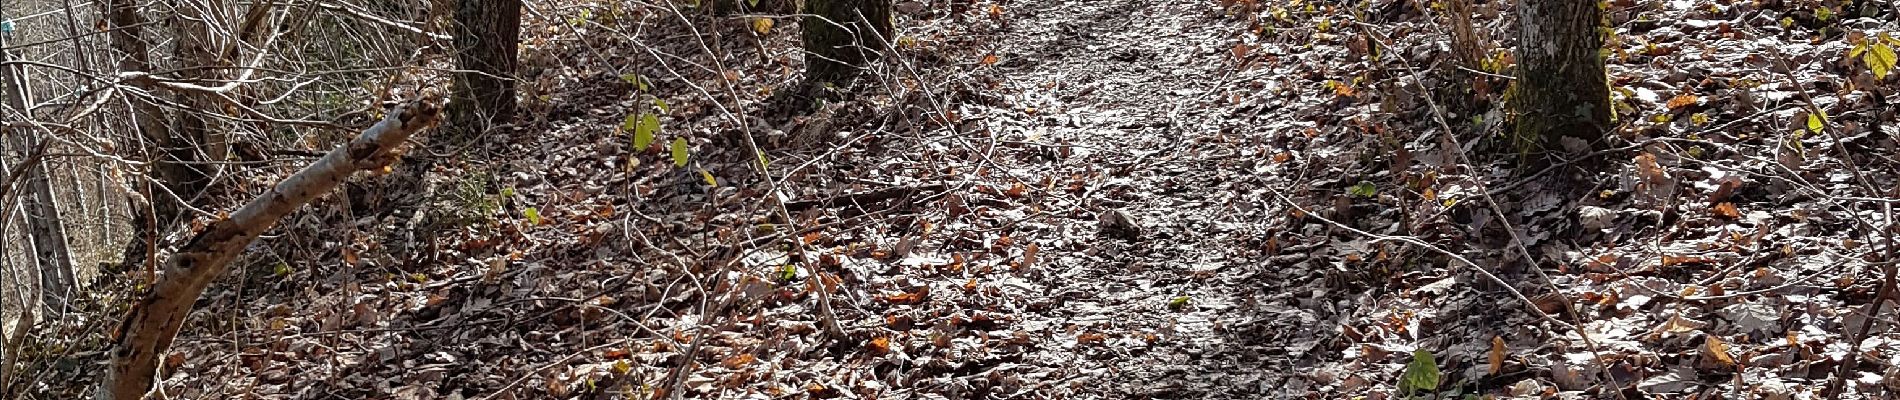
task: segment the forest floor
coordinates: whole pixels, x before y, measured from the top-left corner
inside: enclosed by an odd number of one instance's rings
[[[1577,161],[1509,152],[1501,106],[1513,21],[1509,4],[1474,6],[1484,71],[1456,68],[1447,23],[1414,2],[1231,4],[1134,0],[987,2],[902,1],[893,53],[840,101],[801,98],[795,21],[750,15],[721,18],[590,1],[538,6],[527,14],[521,122],[476,145],[386,178],[365,179],[275,231],[264,251],[212,290],[180,338],[165,388],[169,398],[424,399],[632,398],[1173,399],[1401,397],[1400,376],[1417,349],[1434,356],[1441,398],[1884,398],[1900,390],[1900,343],[1891,303],[1869,318],[1883,266],[1892,266],[1896,139],[1878,129],[1892,118],[1890,80],[1876,79],[1852,48],[1894,22],[1840,17],[1842,4],[1704,1],[1608,4],[1617,37],[1608,56],[1621,125],[1603,149]],[[652,143],[633,144],[646,114],[660,121]],[[1846,380],[1834,379],[1846,360],[1859,361]]]

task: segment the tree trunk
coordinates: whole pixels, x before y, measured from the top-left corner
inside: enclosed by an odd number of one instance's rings
[[[157,235],[180,218],[186,208],[180,201],[196,198],[208,181],[207,173],[197,167],[197,148],[176,133],[164,109],[150,101],[135,98],[131,101],[134,126],[152,143],[148,148],[145,144],[131,143],[124,148],[147,150],[146,160],[154,164],[151,173],[153,180],[164,184],[166,188],[151,188],[149,183],[143,185],[144,206],[150,207],[149,213],[140,211],[134,215],[149,214],[150,218],[134,218],[135,229],[147,237],[137,238],[127,249],[144,249],[146,240]],[[108,0],[102,3],[104,16],[108,23],[109,40],[119,59],[119,72],[154,72],[153,65],[150,61],[149,46],[141,34],[148,21],[141,13],[138,0]],[[142,88],[156,94],[161,89],[148,86]]]
[[[862,67],[875,60],[887,41],[893,41],[892,1],[888,0],[806,0],[807,15],[802,23],[805,52],[807,81],[812,82],[844,83],[855,77]]]
[[[457,0],[457,7],[454,14],[456,28],[454,40],[461,72],[457,73],[452,98],[448,106],[449,126],[456,141],[474,140],[494,125],[511,123],[516,110],[515,85],[522,0]]]
[[[1598,147],[1610,126],[1611,112],[1605,66],[1602,53],[1603,40],[1599,30],[1602,25],[1602,11],[1595,0],[1525,0],[1518,5],[1519,32],[1517,53],[1518,69],[1514,99],[1516,118],[1516,138],[1522,151],[1536,146],[1546,150],[1562,150],[1561,139],[1567,135]]]
[[[214,26],[229,28],[230,24],[225,15],[227,6],[222,0],[174,0],[171,7],[176,10],[199,10],[190,14],[179,12],[170,14],[170,24],[174,29],[174,59],[183,65],[174,74],[183,82],[212,87],[220,86],[228,79],[232,60],[220,57],[222,47],[237,47],[233,44],[217,42],[221,39],[228,42],[232,39],[215,37],[212,31]],[[227,128],[220,125],[218,121],[193,112],[178,112],[172,117],[173,129],[171,136],[174,142],[167,149],[173,158],[193,169],[198,178],[215,176],[228,155]],[[186,91],[173,91],[175,100],[190,110],[202,112],[214,112],[224,109],[223,105],[206,94]],[[190,182],[189,186],[199,191],[206,189],[210,182]]]
[[[23,168],[25,196],[21,199],[29,218],[25,221],[40,282],[40,299],[48,315],[59,315],[64,312],[66,302],[75,285],[74,272],[66,234],[49,177],[41,163],[36,160],[29,162],[24,157],[31,152],[34,145],[28,138],[35,131],[24,128],[4,128],[5,146],[23,157],[18,168]],[[15,64],[0,70],[5,76],[0,85],[4,90],[5,112],[0,114],[0,121],[11,120],[16,116],[30,119],[30,96],[26,85],[25,70]],[[14,61],[12,51],[0,50],[0,59]],[[6,45],[4,38],[0,38],[0,49]]]
[[[99,399],[138,400],[153,388],[160,362],[190,313],[193,305],[211,282],[229,269],[229,264],[257,237],[273,226],[277,220],[331,190],[356,171],[379,169],[397,160],[396,148],[415,133],[435,123],[438,117],[439,101],[432,95],[391,112],[380,122],[366,130],[353,140],[331,151],[313,164],[280,182],[271,190],[250,201],[227,218],[214,222],[180,248],[166,260],[162,277],[132,308],[117,330],[119,334],[110,353],[112,358],[98,394]]]

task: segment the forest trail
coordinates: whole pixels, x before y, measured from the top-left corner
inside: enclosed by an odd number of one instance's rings
[[[1470,47],[1450,46],[1455,27],[1427,3],[1401,1],[1321,2],[897,0],[897,36],[856,83],[808,85],[800,17],[787,14],[725,15],[672,2],[529,1],[520,48],[518,119],[468,145],[443,149],[432,135],[388,177],[364,177],[285,220],[203,297],[165,362],[167,398],[408,399],[1117,399],[1394,398],[1413,358],[1432,360],[1442,398],[1720,397],[1815,398],[1828,381],[1853,383],[1850,393],[1892,397],[1895,363],[1860,363],[1857,380],[1833,377],[1854,342],[1870,355],[1900,353],[1900,332],[1857,316],[1874,305],[1884,244],[1857,230],[1887,217],[1900,145],[1878,127],[1891,125],[1891,84],[1856,66],[1853,35],[1885,37],[1886,20],[1821,18],[1826,6],[1795,2],[1607,2],[1618,38],[1607,61],[1619,115],[1618,147],[1533,172],[1505,132],[1514,2],[1473,3]],[[39,348],[74,353],[40,358],[45,398],[79,398],[112,325],[142,280],[105,273],[87,314],[44,331]],[[261,189],[295,163],[254,169],[238,187]],[[430,79],[411,70],[363,77],[397,89]],[[1539,316],[1571,308],[1562,323]],[[1858,323],[1870,336],[1840,334]]]
[[[1274,204],[1244,156],[1265,157],[1247,146],[1299,129],[1290,119],[1260,117],[1274,99],[1269,91],[1241,88],[1265,75],[1294,73],[1266,67],[1240,73],[1234,49],[1248,25],[1201,3],[1116,0],[1077,2],[1030,2],[1013,11],[1007,37],[998,44],[996,69],[1013,110],[990,110],[989,130],[1002,140],[1071,147],[1073,158],[1026,158],[1014,168],[1042,175],[1086,177],[1087,187],[1076,201],[1085,211],[1067,215],[1083,227],[1101,224],[1101,214],[1124,212],[1144,230],[1137,240],[1118,240],[1109,234],[1077,244],[1072,255],[1049,258],[1043,282],[1050,306],[1024,325],[1051,324],[1057,333],[1039,353],[1084,380],[1081,392],[1104,398],[1246,398],[1277,392],[1293,361],[1283,355],[1317,333],[1294,312],[1261,301],[1287,297],[1274,289],[1293,285],[1272,272],[1274,263],[1261,252]]]

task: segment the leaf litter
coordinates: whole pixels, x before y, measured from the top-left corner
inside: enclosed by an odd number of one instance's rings
[[[1500,96],[1508,82],[1511,4],[1469,4],[1488,70],[1455,69],[1441,10],[1407,2],[1102,2],[933,2],[903,9],[894,60],[850,99],[798,110],[796,20],[711,19],[691,30],[668,8],[574,1],[524,21],[523,133],[485,144],[422,175],[401,211],[362,217],[324,208],[281,230],[284,267],[224,279],[180,340],[163,387],[172,398],[257,396],[271,398],[1041,398],[1386,398],[1414,394],[1522,398],[1817,398],[1890,396],[1900,374],[1889,357],[1899,346],[1880,269],[1891,266],[1895,139],[1882,128],[1891,121],[1892,21],[1847,16],[1840,3],[1607,2],[1614,37],[1607,53],[1622,145],[1584,168],[1521,169],[1508,159],[1460,163],[1455,150],[1482,151],[1504,130]],[[1398,236],[1460,254],[1530,296],[1526,305],[1469,267]],[[1532,307],[1574,322],[1599,348],[1588,351],[1580,334],[1538,317]],[[610,21],[567,20],[576,8],[623,14]],[[1548,295],[1531,269],[1548,272],[1564,296]],[[1432,120],[1439,112],[1458,130],[1444,133]],[[762,141],[763,155],[742,145],[748,135]],[[1490,212],[1487,194],[1507,209]]]

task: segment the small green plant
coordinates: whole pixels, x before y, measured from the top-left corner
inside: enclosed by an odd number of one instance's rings
[[[1883,31],[1872,38],[1861,38],[1848,53],[1848,58],[1859,58],[1862,62],[1877,79],[1884,80],[1886,75],[1896,66],[1896,53],[1894,48],[1900,45],[1900,41],[1893,38]]]
[[[499,195],[490,192],[491,175],[482,171],[475,171],[464,175],[449,183],[449,187],[441,200],[446,203],[446,207],[436,207],[429,211],[432,225],[436,223],[457,226],[466,226],[492,223],[502,205],[512,194],[512,189],[504,188]]]
[[[1188,296],[1179,296],[1170,301],[1168,305],[1169,308],[1175,310],[1181,310],[1187,307],[1191,302],[1191,298]]]
[[[1352,196],[1368,198],[1377,195],[1377,186],[1368,181],[1362,181],[1348,189]]]
[[[682,137],[673,139],[671,146],[671,156],[676,167],[685,167],[690,159],[690,155],[687,140]]]
[[[1440,372],[1430,351],[1420,349],[1413,351],[1413,360],[1407,364],[1398,384],[1399,391],[1403,393],[1406,399],[1413,398],[1420,391],[1431,393],[1436,391],[1440,381]]]

